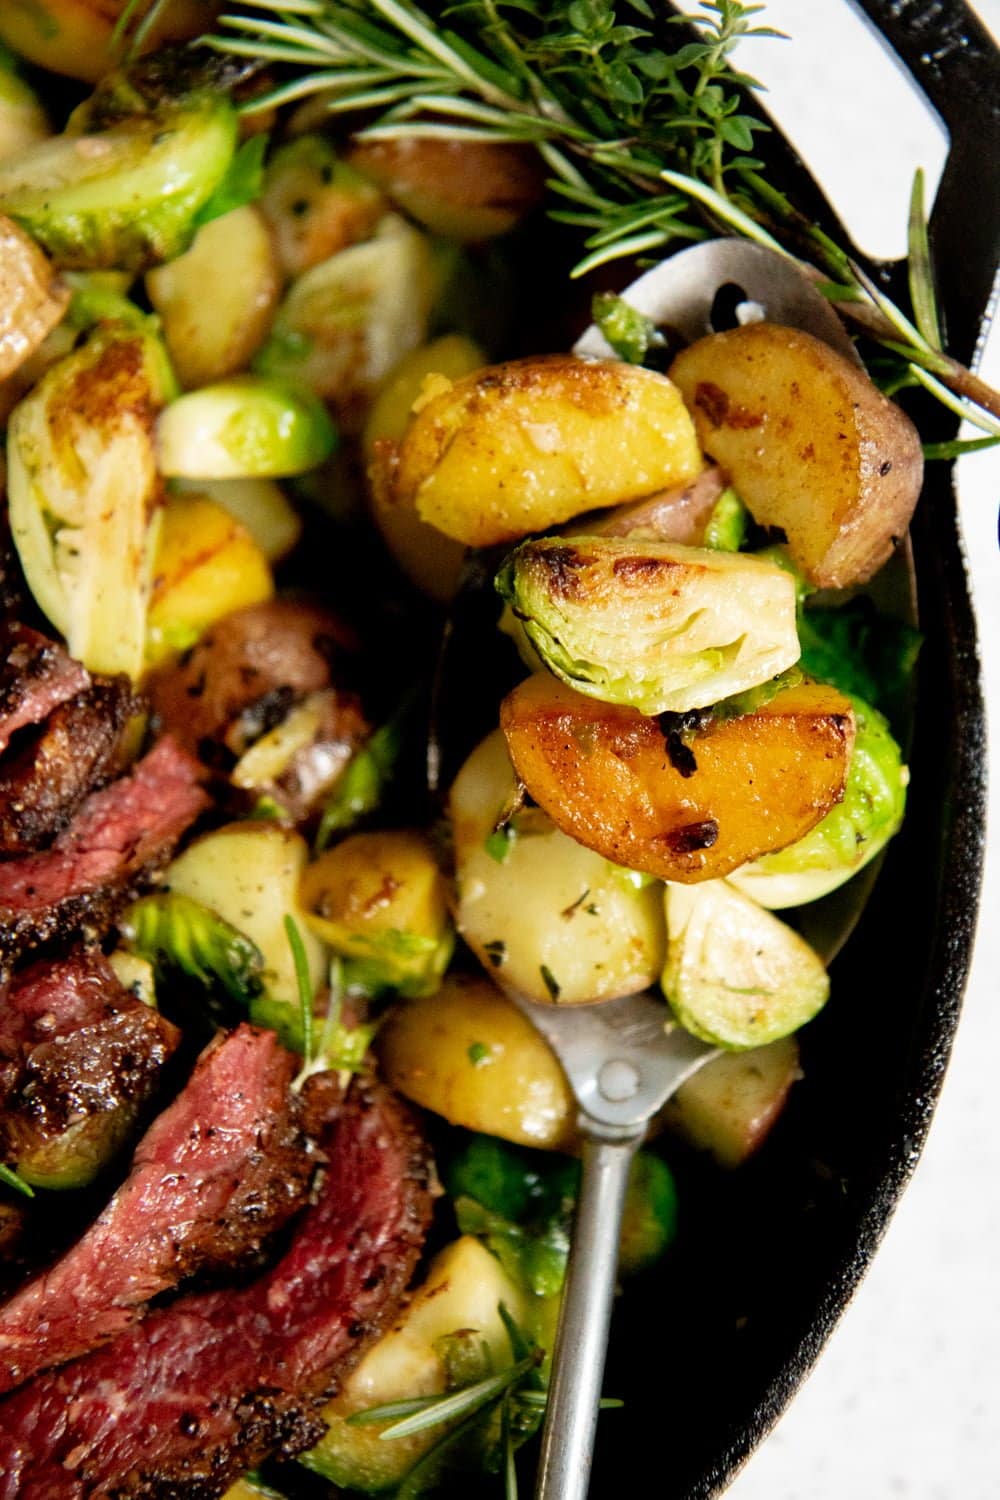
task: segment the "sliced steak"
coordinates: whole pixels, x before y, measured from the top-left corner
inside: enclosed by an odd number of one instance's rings
[[[355,643],[343,625],[331,613],[312,604],[277,598],[228,615],[211,628],[179,662],[151,675],[147,687],[163,727],[188,749],[215,766],[240,754],[250,743],[282,720],[293,702],[330,684],[332,674],[349,655]]]
[[[89,1182],[121,1146],[159,1082],[162,1067],[180,1041],[176,1028],[124,988],[102,953],[81,948],[63,960],[37,963],[14,977],[0,1003],[0,1159],[14,1164],[34,1182],[76,1188]]]
[[[290,1456],[315,1442],[323,1429],[316,1412],[369,1341],[392,1315],[412,1274],[431,1209],[426,1152],[404,1107],[384,1090],[354,1084],[345,1107],[332,1111],[322,1138],[327,1160],[315,1201],[302,1217],[288,1250],[272,1270],[244,1288],[187,1296],[146,1317],[109,1346],[59,1371],[49,1372],[0,1402],[0,1500],[28,1497],[50,1500],[137,1496],[152,1500],[210,1500],[270,1451]]]
[[[55,708],[40,731],[28,743],[0,760],[0,854],[13,855],[37,849],[65,826],[87,796],[123,769],[123,740],[140,705],[126,677],[95,679],[89,688]]]
[[[51,1268],[30,1282],[0,1309],[0,1391],[9,1390],[45,1367],[61,1364],[112,1339],[141,1315],[144,1304],[197,1270],[234,1267],[244,1261],[305,1202],[316,1159],[301,1128],[299,1099],[289,1090],[297,1060],[280,1046],[275,1033],[242,1026],[203,1052],[185,1089],[151,1127],[139,1145],[128,1178],[84,1237]]]
[[[0,862],[0,961],[9,961],[26,949],[84,928],[100,932],[129,898],[137,882],[167,860],[179,838],[209,802],[199,783],[200,768],[171,738],[165,736],[129,775],[88,797],[71,822],[48,850]]]
[[[44,722],[53,709],[85,689],[90,681],[86,669],[61,647],[29,627],[15,623],[8,627],[3,645],[5,658],[0,670],[0,754],[5,750],[12,735],[21,728]]]

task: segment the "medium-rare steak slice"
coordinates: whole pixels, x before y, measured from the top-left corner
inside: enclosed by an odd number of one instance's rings
[[[6,629],[1,649],[4,659],[0,671],[0,754],[5,750],[12,735],[21,728],[43,722],[54,708],[85,689],[89,681],[87,670],[61,647],[29,627],[13,622]]]
[[[40,731],[29,742],[0,760],[0,854],[15,855],[35,850],[63,828],[89,794],[124,769],[124,741],[128,739],[127,730],[140,705],[125,676],[113,678],[96,678],[86,690],[55,708]]]
[[[84,1500],[132,1496],[161,1500],[210,1500],[270,1451],[293,1455],[317,1440],[323,1428],[316,1414],[341,1377],[394,1312],[413,1271],[430,1212],[429,1164],[406,1107],[383,1090],[354,1083],[343,1108],[332,1107],[322,1139],[327,1161],[314,1202],[303,1216],[288,1249],[273,1269],[246,1287],[183,1297],[135,1325],[107,1348],[40,1377],[0,1402],[0,1500]],[[322,1090],[328,1076],[313,1081]]]
[[[88,797],[72,821],[48,850],[0,862],[0,962],[9,962],[28,948],[84,927],[99,933],[130,897],[139,878],[165,862],[179,838],[209,801],[199,784],[200,768],[171,738],[165,736],[128,775]]]
[[[79,948],[65,959],[38,962],[15,976],[0,993],[0,1159],[14,1166],[33,1184],[64,1188],[85,1186],[118,1150],[158,1084],[162,1068],[180,1040],[176,1027],[125,989],[102,953]]]
[[[82,1239],[47,1271],[32,1280],[0,1308],[0,1392],[11,1389],[41,1369],[65,1362],[113,1338],[140,1316],[144,1304],[199,1269],[237,1266],[304,1204],[316,1159],[300,1126],[301,1102],[289,1091],[297,1059],[280,1046],[275,1033],[244,1025],[203,1052],[186,1087],[150,1128],[138,1146],[129,1176]]]

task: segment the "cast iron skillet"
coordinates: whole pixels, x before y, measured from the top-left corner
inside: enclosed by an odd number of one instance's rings
[[[625,1399],[625,1408],[602,1418],[591,1494],[598,1500],[619,1493],[625,1475],[644,1471],[643,1491],[670,1500],[697,1500],[718,1494],[773,1424],[808,1371],[865,1271],[919,1155],[948,1062],[972,948],[984,852],[985,798],[985,723],[974,624],[958,536],[951,467],[931,464],[912,531],[923,630],[909,808],[859,925],[832,969],[832,1003],[801,1036],[805,1077],[764,1152],[737,1174],[712,1173],[702,1161],[677,1161],[684,1212],[683,1231],[667,1275],[653,1273],[632,1289],[617,1311],[604,1390]],[[985,328],[1000,250],[1000,54],[963,0],[860,0],[861,5],[947,124],[952,144],[929,227],[949,350],[964,362],[972,359]],[[837,222],[793,153],[782,147],[796,199],[825,223]],[[921,429],[929,440],[953,436],[954,422],[941,408],[918,410]]]

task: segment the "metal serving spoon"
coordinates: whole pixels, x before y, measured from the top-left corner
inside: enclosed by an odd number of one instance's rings
[[[610,1001],[562,1007],[509,995],[550,1045],[563,1068],[579,1106],[578,1124],[583,1141],[581,1185],[556,1340],[535,1500],[583,1500],[588,1488],[615,1283],[620,1228],[630,1164],[651,1120],[679,1087],[719,1051],[668,1022],[662,999],[646,993]],[[793,326],[819,337],[857,364],[861,361],[835,313],[792,260],[743,240],[722,239],[693,246],[652,269],[623,292],[624,300],[689,342],[713,331],[713,310],[724,299],[738,322],[765,320]],[[851,882],[858,888],[836,906],[816,945],[829,961],[855,923],[868,890],[867,882]],[[573,353],[600,357],[614,354],[594,325],[576,343]]]

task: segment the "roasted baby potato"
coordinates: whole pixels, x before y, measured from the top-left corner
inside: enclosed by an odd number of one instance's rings
[[[721,1166],[737,1167],[760,1146],[781,1111],[792,1086],[800,1077],[798,1043],[793,1036],[740,1053],[726,1053],[713,1059],[680,1086],[659,1117],[662,1123],[696,1148],[707,1150]]]
[[[680,353],[669,372],[693,414],[701,447],[726,470],[758,524],[784,530],[792,557],[816,586],[842,588],[870,578],[890,555],[907,528],[921,488],[923,461],[919,436],[906,415],[876,389],[868,376],[821,340],[790,327],[758,323],[709,336]]]
[[[269,564],[248,530],[225,509],[204,494],[172,494],[164,505],[154,565],[153,585],[147,618],[147,660],[151,665],[191,646],[210,625],[233,611],[262,602],[273,595],[273,581]]]
[[[664,376],[622,362],[557,355],[520,360],[485,368],[454,382],[430,377],[396,453],[383,455],[386,502],[412,510],[443,533],[469,545],[485,546],[555,526],[589,509],[629,501],[693,477],[703,468],[693,424],[676,389]]]
[[[349,163],[378,185],[405,212],[432,233],[453,241],[481,241],[508,232],[541,196],[542,182],[535,153],[508,144],[422,138],[361,142],[353,150]]]
[[[791,575],[772,563],[743,554],[612,537],[586,536],[572,538],[550,537],[526,542],[507,558],[495,582],[541,660],[553,673],[578,691],[606,702],[633,706],[647,716],[702,707],[769,681],[799,660],[795,584]]]
[[[456,862],[457,922],[461,935],[499,982],[541,1002],[575,1003],[634,993],[655,982],[665,950],[666,934],[659,892],[651,882],[646,886],[555,828],[547,815],[537,807],[516,813],[498,834],[494,832],[499,818],[516,803],[516,783],[503,735],[499,730],[486,738],[468,758],[453,784],[449,804]]]
[[[695,882],[723,876],[757,854],[785,847],[813,827],[843,794],[854,735],[854,718],[849,700],[830,686],[809,683],[783,690],[756,711],[731,718],[714,717],[689,743],[694,762],[672,750],[659,723],[634,710],[586,699],[548,675],[537,674],[518,686],[502,703],[501,720],[515,770],[530,794],[565,833],[618,864],[672,881]]]
[[[446,1246],[433,1259],[426,1277],[391,1326],[352,1371],[338,1395],[320,1413],[329,1430],[319,1444],[300,1457],[300,1462],[335,1484],[373,1494],[394,1488],[448,1429],[439,1425],[402,1439],[380,1441],[388,1422],[354,1425],[347,1420],[354,1413],[401,1400],[443,1393],[452,1387],[458,1363],[468,1385],[512,1364],[510,1341],[498,1309],[501,1304],[521,1327],[529,1320],[525,1294],[502,1267],[498,1259],[476,1239],[467,1234]]]
[[[520,1011],[485,978],[452,973],[435,994],[403,1003],[393,1010],[378,1039],[384,1077],[391,1087],[454,1124],[520,1144],[551,1149],[566,1149],[575,1139],[576,1106],[564,1073],[545,1041]]]
[[[465,550],[460,543],[444,538],[438,530],[424,522],[413,510],[393,503],[392,490],[380,483],[384,470],[377,461],[372,470],[371,513],[387,546],[404,574],[419,588],[441,602],[451,600],[457,586]],[[371,464],[381,443],[396,444],[403,436],[412,406],[427,374],[440,374],[453,381],[483,366],[484,357],[477,345],[462,335],[450,333],[430,342],[404,357],[387,378],[373,402],[364,429],[362,444],[365,457]]]
[[[114,61],[113,31],[129,0],[5,0],[0,7],[0,37],[21,54],[43,68],[93,83],[105,75]],[[208,29],[217,6],[206,0],[171,0],[171,4],[161,7],[142,45],[148,51],[169,41],[184,40]]]
[[[448,914],[446,885],[428,839],[415,831],[395,830],[355,834],[328,850],[307,868],[299,892],[310,926],[331,949],[357,965],[371,988],[390,988],[412,997],[435,991],[452,953],[453,934]]]
[[[243,368],[266,338],[282,286],[270,231],[256,206],[243,205],[201,227],[187,252],[150,272],[145,280],[148,295],[161,320],[163,336],[180,383],[187,389],[219,380]]]

